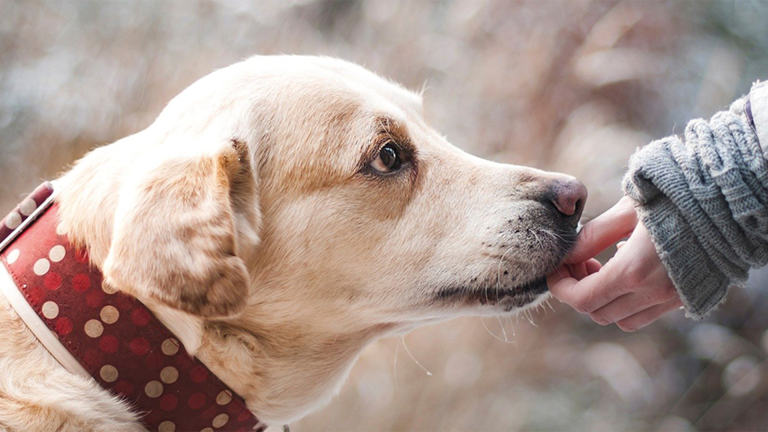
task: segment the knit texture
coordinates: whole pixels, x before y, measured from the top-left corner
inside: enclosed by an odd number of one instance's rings
[[[768,166],[755,133],[744,114],[745,98],[732,104],[730,111],[717,112],[709,122],[700,119],[689,122],[685,130],[684,143],[678,136],[671,136],[654,142],[638,150],[630,159],[629,170],[623,180],[624,193],[634,200],[638,214],[653,240],[657,251],[684,303],[688,316],[701,319],[725,300],[729,285],[744,285],[750,268],[760,267],[768,263]]]

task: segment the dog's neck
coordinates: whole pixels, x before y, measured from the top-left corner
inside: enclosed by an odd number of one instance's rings
[[[188,350],[201,360],[223,381],[245,399],[250,409],[268,424],[288,424],[321,407],[335,395],[361,351],[370,342],[397,329],[395,324],[362,325],[362,320],[356,319],[343,310],[334,311],[334,320],[322,319],[309,311],[317,311],[309,307],[303,308],[296,301],[263,295],[251,303],[240,316],[224,320],[202,320],[161,305],[149,303],[149,307],[178,337]],[[264,293],[283,293],[291,291],[290,287],[264,286]]]
[[[204,337],[197,355],[222,379],[247,400],[249,407],[264,417],[264,421],[270,424],[288,423],[318,409],[336,393],[358,355],[369,342],[388,331],[390,326],[380,326],[331,331],[317,327],[314,320],[301,314],[285,315],[263,306],[256,311],[253,305],[239,318],[221,322],[212,321],[204,324]]]

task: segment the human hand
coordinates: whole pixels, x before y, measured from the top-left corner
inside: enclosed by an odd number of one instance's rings
[[[666,313],[681,307],[682,302],[659,257],[650,236],[643,225],[639,223],[631,201],[624,197],[613,207],[585,225],[579,233],[573,251],[566,257],[565,264],[548,276],[548,285],[553,296],[582,313],[588,314],[596,323],[603,325],[615,323],[624,331],[635,331],[650,324]],[[628,240],[619,244],[619,250],[602,268],[592,257],[628,235]]]

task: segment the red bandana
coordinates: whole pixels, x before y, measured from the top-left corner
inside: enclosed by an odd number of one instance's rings
[[[0,253],[0,257],[22,294],[52,332],[93,378],[102,386],[132,404],[146,428],[163,432],[182,431],[264,430],[265,428],[247,408],[243,399],[234,393],[199,361],[188,354],[171,333],[142,303],[127,295],[106,290],[102,286],[102,274],[89,264],[85,253],[75,250],[65,235],[57,234],[57,204],[45,210],[25,229],[25,221],[53,192],[51,184],[43,184],[0,223],[0,244],[12,234],[19,234]]]

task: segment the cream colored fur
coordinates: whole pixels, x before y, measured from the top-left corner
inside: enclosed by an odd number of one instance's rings
[[[356,65],[329,58],[280,56],[252,58],[206,76],[176,97],[149,128],[89,153],[60,179],[60,216],[73,241],[88,248],[92,262],[104,272],[107,283],[144,301],[196,356],[243,398],[258,417],[269,424],[290,423],[328,403],[363,348],[376,338],[407,331],[419,325],[466,314],[491,315],[515,312],[541,298],[518,287],[540,278],[558,263],[568,245],[562,236],[569,234],[547,204],[551,184],[565,177],[527,168],[488,162],[458,150],[424,122],[420,97]],[[0,430],[125,430],[139,427],[126,407],[95,384],[69,374],[53,360],[0,299],[0,329],[0,360]],[[378,175],[368,165],[389,140],[413,150],[413,161],[391,177]],[[520,295],[493,296],[514,288]]]

